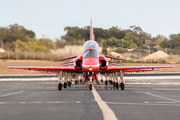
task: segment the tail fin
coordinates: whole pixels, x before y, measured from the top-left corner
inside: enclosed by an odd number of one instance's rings
[[[91,17],[90,28],[90,40],[94,40],[94,37],[92,25],[92,19]]]
[[[85,39],[83,37],[83,45],[85,43]]]

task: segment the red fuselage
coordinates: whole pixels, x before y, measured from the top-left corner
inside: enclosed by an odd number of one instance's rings
[[[99,58],[96,58],[92,56],[90,56],[86,58],[83,58],[82,69],[84,72],[98,72],[100,67],[99,64]]]

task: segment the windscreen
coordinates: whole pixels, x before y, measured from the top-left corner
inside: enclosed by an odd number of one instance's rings
[[[83,55],[84,58],[86,58],[90,56],[93,57],[98,58],[99,57],[97,52],[95,50],[91,49],[90,49],[86,51],[85,51]]]

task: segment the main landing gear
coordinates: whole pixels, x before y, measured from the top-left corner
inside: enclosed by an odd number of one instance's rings
[[[64,86],[65,89],[67,87],[67,83],[65,81]]]
[[[69,80],[68,84],[69,88],[71,86],[71,82]]]
[[[105,85],[107,86],[108,85],[107,74],[106,72],[105,74]]]
[[[120,83],[121,90],[124,90],[124,83]]]
[[[106,79],[105,83],[106,87],[108,85],[108,81]]]
[[[62,83],[59,83],[58,86],[58,90],[62,90]]]
[[[125,86],[123,78],[123,73],[121,69],[120,71],[120,84],[121,90],[124,90]]]
[[[115,85],[118,90],[119,88],[119,84],[117,82],[116,85]]]
[[[117,71],[112,73],[110,73],[110,78],[112,79],[110,84],[112,84],[114,88],[119,89],[120,87],[122,91],[123,90],[125,89],[125,86],[123,78],[123,72],[124,71],[120,70],[120,82],[118,79],[118,72]],[[105,75],[106,77],[106,74]],[[119,83],[120,83],[120,84],[119,85]]]
[[[58,74],[58,90],[62,90],[62,71],[59,71]]]
[[[77,82],[79,81],[75,80],[75,84],[79,83]]]

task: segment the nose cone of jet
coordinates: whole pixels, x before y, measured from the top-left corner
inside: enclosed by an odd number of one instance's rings
[[[85,58],[83,61],[82,67],[83,71],[88,72],[95,72],[99,71],[99,59],[97,58]]]

